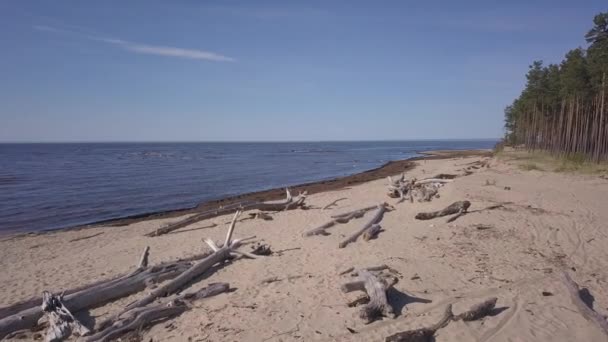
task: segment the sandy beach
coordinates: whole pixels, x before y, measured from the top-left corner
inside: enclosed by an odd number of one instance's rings
[[[608,235],[606,231],[608,219],[608,179],[590,175],[522,169],[514,159],[474,155],[445,156],[413,161],[416,166],[401,165],[407,179],[422,179],[445,173],[459,176],[438,189],[440,197],[428,202],[401,202],[387,196],[387,180],[383,178],[337,186],[328,191],[314,192],[305,199],[309,208],[270,213],[272,220],[250,219],[239,221],[234,232],[236,237],[257,236],[253,242],[269,244],[274,253],[263,258],[235,260],[207,272],[188,287],[188,291],[199,289],[211,283],[228,282],[233,291],[197,301],[181,315],[137,332],[144,341],[382,341],[391,334],[430,325],[438,320],[447,304],[453,304],[453,312],[457,314],[490,297],[498,298],[496,307],[489,316],[472,322],[456,321],[437,331],[436,341],[605,341],[607,337],[597,325],[582,316],[564,284],[562,275],[565,271],[584,289],[588,303],[601,315],[608,313]],[[193,214],[189,212],[156,218],[77,230],[3,237],[0,242],[0,308],[41,295],[44,289],[55,293],[133,271],[145,246],[150,246],[150,263],[155,264],[192,256],[210,250],[202,238],[223,241],[232,214],[201,221],[162,236],[146,237],[147,233]],[[359,293],[343,293],[339,287],[353,278],[340,272],[351,267],[357,269],[384,264],[393,269],[398,281],[387,294],[396,314],[395,318],[384,318],[366,325],[358,316],[359,307],[347,306]],[[385,202],[395,208],[384,215],[378,237],[369,241],[360,240],[338,249],[338,243],[367,223],[372,213],[329,228],[326,235],[303,237],[301,233],[326,223],[334,215]],[[146,294],[146,290],[76,315],[90,328]],[[469,212],[449,224],[444,217],[429,220],[415,220],[416,213],[443,209],[454,201],[471,201]],[[33,339],[36,333],[22,333],[20,338]],[[329,203],[342,198],[336,204],[323,210]],[[402,170],[390,169],[397,176]],[[240,248],[249,251],[250,244]]]

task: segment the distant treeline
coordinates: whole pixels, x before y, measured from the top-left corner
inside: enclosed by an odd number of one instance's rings
[[[595,161],[608,160],[608,105],[607,101],[608,75],[608,12],[595,15],[593,22],[594,26],[585,36],[588,45],[586,50],[580,47],[569,51],[561,63],[544,66],[542,61],[533,61],[526,76],[528,82],[521,94],[505,111],[506,142],[515,145],[524,144],[527,148],[546,150],[557,155],[582,158]]]

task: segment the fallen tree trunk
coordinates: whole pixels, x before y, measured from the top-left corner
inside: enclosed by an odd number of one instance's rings
[[[197,222],[203,220],[234,212],[238,210],[243,211],[251,210],[270,211],[280,211],[298,208],[303,206],[306,197],[306,193],[302,193],[293,198],[288,188],[286,190],[286,198],[283,200],[260,202],[242,202],[196,214],[186,219],[173,223],[149,233],[145,236],[152,237],[163,235],[184,227]]]
[[[90,330],[80,323],[62,303],[62,296],[56,296],[47,291],[43,291],[43,300],[41,308],[49,324],[45,336],[45,342],[61,341],[70,336],[74,332],[79,336],[84,336],[91,332]]]
[[[35,297],[22,301],[16,303],[6,307],[0,308],[0,321],[7,317],[38,306],[43,300],[43,296]],[[62,293],[64,297],[68,296],[77,292],[84,292],[85,290],[90,291],[91,288],[98,287],[104,287],[111,283],[137,273],[139,270],[137,269],[130,273],[120,275],[109,279],[105,279],[88,284],[63,291]],[[162,263],[154,267],[167,266],[178,263],[186,265],[193,261],[202,259],[211,253],[204,253],[202,254],[198,254],[187,258],[183,258],[175,261]],[[151,278],[150,282],[160,282],[162,278],[156,280]],[[146,252],[144,252],[139,263],[141,265]],[[145,261],[147,264],[147,255]]]
[[[160,304],[148,307],[136,308],[123,314],[122,317],[111,325],[87,338],[86,342],[102,342],[114,340],[129,332],[152,324],[156,321],[177,316],[191,307],[184,302],[190,302],[199,299],[210,297],[228,291],[229,287],[229,283],[214,283],[196,292],[184,294],[164,304]]]
[[[121,320],[123,315],[129,314],[132,310],[146,306],[154,302],[157,298],[166,297],[175,293],[196,278],[200,276],[213,266],[218,263],[236,256],[244,256],[252,258],[257,258],[258,256],[237,250],[243,240],[232,240],[232,236],[235,228],[236,222],[241,211],[237,211],[234,216],[227,233],[225,241],[221,247],[217,246],[212,240],[203,239],[212,249],[213,253],[196,263],[178,276],[170,281],[157,288],[144,297],[130,304],[119,314],[102,322],[99,329],[103,330]]]
[[[608,335],[608,321],[601,315],[585,304],[580,297],[580,289],[577,283],[573,281],[567,272],[563,272],[562,278],[565,285],[570,295],[572,302],[574,303],[578,310],[585,319],[594,323],[606,335]]]
[[[427,220],[448,215],[455,214],[467,211],[471,203],[468,201],[459,201],[453,203],[444,209],[439,211],[418,213],[414,218],[421,220]]]
[[[143,290],[152,283],[157,283],[174,278],[184,272],[190,267],[191,263],[186,261],[178,261],[147,267],[140,267],[128,274],[111,280],[99,282],[92,285],[81,290],[75,291],[68,295],[65,295],[62,302],[68,308],[75,313],[82,310],[100,306],[116,299],[128,296],[132,294]],[[29,329],[35,327],[38,321],[42,316],[43,312],[40,306],[34,306],[0,319],[0,339],[13,332],[25,329]]]
[[[344,240],[339,244],[339,248],[344,248],[350,243],[355,242],[359,236],[363,234],[375,224],[379,223],[382,219],[383,215],[387,209],[387,203],[382,203],[377,206],[376,212],[370,221],[364,225],[361,229],[357,231],[352,235]]]
[[[391,286],[384,278],[376,276],[367,270],[363,269],[358,272],[358,280],[351,282],[342,285],[341,290],[345,293],[351,292],[356,290],[365,291],[369,297],[369,303],[362,307],[359,313],[360,318],[364,320],[366,324],[370,323],[381,317],[395,318],[393,307],[388,302],[386,292]]]

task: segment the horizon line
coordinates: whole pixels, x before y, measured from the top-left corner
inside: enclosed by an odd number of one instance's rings
[[[432,138],[410,139],[370,139],[354,140],[350,139],[340,140],[171,140],[161,141],[145,140],[123,141],[118,140],[112,141],[80,141],[76,140],[60,141],[0,141],[0,144],[110,144],[133,143],[140,143],[144,144],[155,143],[315,143],[338,142],[397,142],[420,141],[480,141],[499,140],[503,137],[497,137],[493,138]]]

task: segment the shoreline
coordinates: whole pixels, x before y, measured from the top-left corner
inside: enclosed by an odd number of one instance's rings
[[[416,166],[415,161],[433,160],[477,156],[492,156],[493,152],[488,149],[477,149],[473,150],[456,150],[416,151],[419,156],[388,162],[378,167],[346,176],[342,176],[324,180],[298,184],[288,187],[295,193],[307,191],[309,195],[319,193],[338,190],[351,186],[383,178],[411,170]],[[0,233],[1,238],[11,238],[15,237],[41,235],[65,231],[74,231],[102,226],[111,227],[118,227],[127,226],[131,224],[151,220],[171,218],[191,214],[242,201],[254,200],[259,201],[267,201],[280,199],[284,197],[285,188],[281,187],[245,193],[202,202],[192,207],[151,212],[91,222],[91,223],[60,228],[28,232],[14,232]]]

